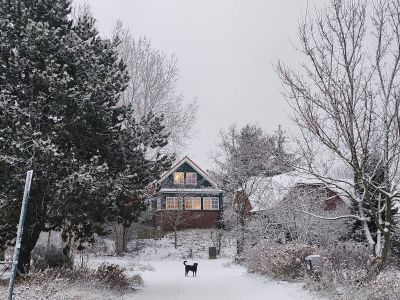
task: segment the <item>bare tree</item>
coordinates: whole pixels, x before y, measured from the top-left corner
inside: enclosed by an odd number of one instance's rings
[[[170,135],[170,143],[172,152],[179,152],[185,146],[192,135],[193,128],[196,122],[198,106],[196,100],[190,103],[186,103],[182,93],[178,92],[177,87],[179,76],[179,72],[176,59],[173,55],[169,56],[163,52],[155,49],[147,38],[143,37],[136,39],[130,34],[129,30],[124,28],[119,21],[115,27],[114,33],[115,37],[119,42],[117,49],[127,68],[130,78],[127,88],[122,96],[121,102],[132,107],[134,115],[137,119],[147,115],[151,112],[158,116],[163,114],[166,129]]]
[[[289,233],[291,239],[313,244],[326,244],[338,241],[348,235],[349,231],[349,223],[347,218],[340,218],[350,213],[346,204],[335,196],[327,196],[327,191],[324,185],[318,185],[300,186],[290,192],[282,202],[273,209],[274,216],[274,220],[283,224],[283,229]]]
[[[385,262],[388,255],[393,227],[392,203],[399,197],[398,174],[400,144],[399,139],[399,105],[400,17],[400,2],[396,0],[378,1],[352,0],[348,1],[332,0],[330,5],[317,12],[314,19],[308,13],[299,27],[300,51],[306,58],[298,70],[288,67],[280,61],[276,68],[285,89],[284,93],[295,114],[295,120],[299,126],[303,137],[301,150],[306,158],[305,170],[320,178],[328,184],[336,187],[353,200],[357,209],[351,217],[361,221],[366,239],[378,262]],[[322,170],[316,163],[321,156],[325,158],[331,154],[335,163],[340,162],[351,172],[351,178],[333,175]],[[374,178],[383,169],[383,180],[379,185]],[[370,232],[369,221],[377,227],[376,232]]]
[[[220,255],[222,247],[224,234],[224,230],[221,228],[215,228],[210,230],[210,238],[213,245],[216,249],[216,254],[219,255]]]
[[[234,235],[237,241],[237,254],[240,255],[244,248],[246,233],[246,224],[251,208],[249,199],[260,187],[264,182],[264,177],[280,173],[286,170],[285,163],[291,156],[287,154],[284,148],[284,135],[281,128],[273,135],[267,135],[258,125],[247,125],[240,129],[234,125],[229,128],[227,132],[221,132],[220,141],[217,152],[213,158],[217,168],[213,173],[214,177],[219,181],[225,192],[224,201],[223,221]]]
[[[194,212],[189,212],[185,210],[180,209],[178,210],[163,210],[162,213],[162,217],[163,221],[166,225],[171,227],[171,228],[174,233],[174,246],[176,250],[178,246],[178,231],[181,229],[182,225],[186,224],[191,221],[200,217],[200,215],[199,215]]]

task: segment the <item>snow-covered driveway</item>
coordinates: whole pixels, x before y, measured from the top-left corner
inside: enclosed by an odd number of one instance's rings
[[[249,299],[254,300],[262,299],[279,300],[288,300],[301,299],[305,300],[314,299],[319,299],[302,289],[301,284],[272,281],[257,275],[248,274],[244,268],[229,263],[225,260],[196,260],[199,264],[197,277],[188,276],[184,277],[184,270],[183,261],[151,261],[150,263],[155,269],[155,271],[147,271],[142,274],[145,284],[144,288],[129,299],[144,300],[155,300],[159,299],[178,300],[218,300],[222,299],[237,300]]]

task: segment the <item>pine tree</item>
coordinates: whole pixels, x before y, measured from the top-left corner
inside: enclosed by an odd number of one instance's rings
[[[118,105],[120,94],[126,88],[127,77],[124,65],[117,57],[114,42],[100,38],[95,26],[95,20],[87,13],[81,14],[75,21],[71,21],[71,3],[67,0],[0,0],[0,96],[0,248],[14,241],[19,212],[25,171],[34,169],[34,175],[21,249],[18,269],[21,273],[29,271],[30,255],[42,231],[63,230],[65,237],[82,242],[90,241],[94,232],[102,232],[104,222],[119,217],[129,219],[123,214],[125,209],[113,209],[120,206],[120,200],[133,195],[141,195],[146,184],[158,176],[170,163],[171,157],[159,154],[161,149],[167,142],[168,136],[160,133],[162,119],[149,116],[150,128],[145,123],[127,119],[130,108]],[[154,157],[145,156],[153,148],[158,154]],[[129,216],[139,213],[140,209]]]

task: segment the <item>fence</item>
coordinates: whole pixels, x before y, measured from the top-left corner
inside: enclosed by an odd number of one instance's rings
[[[160,230],[153,228],[146,228],[137,231],[137,239],[158,239],[156,240],[161,239],[162,235]]]

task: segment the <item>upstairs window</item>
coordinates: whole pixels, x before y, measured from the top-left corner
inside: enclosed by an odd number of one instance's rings
[[[185,210],[201,210],[201,198],[199,197],[186,197],[185,200]]]
[[[184,173],[182,172],[174,172],[174,176],[173,174],[174,180],[174,184],[177,185],[183,185],[184,183]]]
[[[203,209],[206,210],[219,210],[219,198],[217,197],[203,197]]]
[[[180,198],[176,197],[166,197],[166,210],[178,210],[179,208],[179,204]]]
[[[186,184],[189,185],[197,185],[197,173],[191,172],[187,172],[186,175]]]

